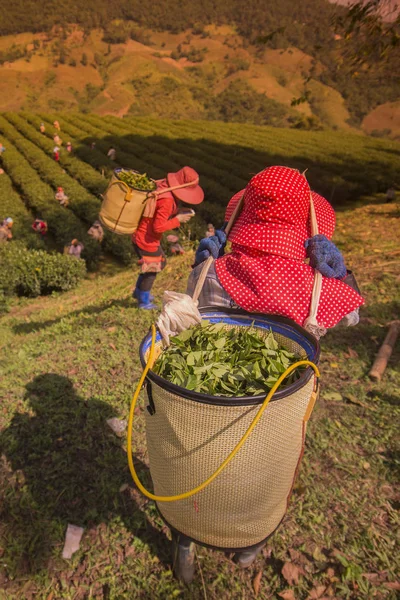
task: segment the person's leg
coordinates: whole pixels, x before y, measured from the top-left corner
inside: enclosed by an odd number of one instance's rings
[[[156,307],[152,303],[153,297],[150,292],[155,280],[157,273],[165,267],[165,255],[160,245],[156,252],[148,252],[144,251],[135,244],[133,244],[135,252],[140,259],[139,264],[142,264],[142,271],[145,267],[149,268],[149,263],[154,263],[157,269],[154,270],[142,272],[139,276],[134,290],[132,294],[139,302],[139,308],[151,309]]]
[[[191,583],[194,577],[195,571],[195,546],[194,542],[182,534],[173,533],[172,534],[172,550],[173,570],[176,576],[182,581],[187,584]]]
[[[138,287],[141,291],[150,292],[156,278],[157,273],[149,272],[147,273],[143,273],[139,276],[138,281]]]
[[[234,561],[238,564],[239,567],[244,569],[250,567],[253,563],[257,557],[257,556],[265,546],[265,541],[252,549],[241,552],[237,552],[234,557]]]

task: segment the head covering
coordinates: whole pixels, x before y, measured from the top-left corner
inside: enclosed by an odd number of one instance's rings
[[[183,187],[172,191],[173,195],[179,200],[188,204],[195,205],[200,204],[204,198],[204,193],[202,189],[199,185],[199,175],[195,170],[187,166],[186,166],[175,173],[168,173],[167,178],[168,185],[171,187],[186,185],[188,187]],[[187,185],[191,183],[193,185]]]
[[[308,316],[314,280],[314,270],[304,262],[305,254],[304,242],[310,235],[310,191],[307,181],[298,171],[284,167],[269,167],[251,179],[244,191],[244,205],[241,213],[231,231],[229,239],[232,243],[232,252],[216,260],[215,266],[218,277],[223,287],[240,307],[248,311],[284,315],[302,325]],[[325,328],[333,327],[346,315],[364,303],[360,295],[341,281],[323,277],[322,288],[317,316],[318,323]],[[320,232],[331,238],[335,223],[333,210],[324,198],[312,192]],[[226,211],[231,214],[242,194],[238,193],[232,199]]]
[[[167,242],[170,243],[177,243],[179,241],[179,237],[175,235],[171,234],[167,236]]]
[[[63,189],[60,185],[57,189],[58,192],[59,190],[59,192],[63,191]]]
[[[13,220],[11,217],[9,217],[5,219],[5,223],[8,224],[13,224],[14,221]]]

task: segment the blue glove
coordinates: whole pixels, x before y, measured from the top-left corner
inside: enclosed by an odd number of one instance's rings
[[[220,230],[216,230],[215,235],[208,238],[204,238],[200,241],[195,257],[195,261],[194,266],[197,266],[206,260],[211,256],[216,259],[224,254],[224,249],[227,241],[226,234]]]
[[[329,240],[323,234],[318,234],[306,240],[304,245],[307,250],[307,255],[310,260],[310,265],[311,267],[320,271],[323,276],[330,278],[343,279],[347,273],[342,255],[334,243]]]

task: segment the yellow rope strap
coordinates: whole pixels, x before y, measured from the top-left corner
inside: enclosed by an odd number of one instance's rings
[[[313,368],[317,378],[320,377],[319,369],[315,364],[307,360],[301,360],[292,365],[281,375],[268,394],[249,427],[241,439],[227,457],[210,477],[201,484],[189,491],[179,494],[171,496],[159,496],[148,491],[141,483],[136,472],[133,462],[132,453],[132,429],[135,409],[139,394],[148,373],[153,364],[155,351],[156,329],[152,324],[152,334],[151,347],[149,357],[133,397],[130,412],[128,426],[127,446],[128,462],[131,474],[134,481],[139,490],[148,498],[160,502],[171,502],[186,499],[196,494],[206,488],[226,467],[242,447],[253,430],[256,426],[272,397],[283,381],[292,371],[301,366],[309,366]]]

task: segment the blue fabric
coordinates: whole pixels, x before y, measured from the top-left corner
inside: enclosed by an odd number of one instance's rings
[[[310,260],[310,266],[319,271],[324,277],[331,278],[343,279],[346,275],[347,272],[342,255],[334,243],[329,240],[321,233],[306,240],[304,244],[307,251],[307,255]]]
[[[226,235],[222,230],[216,230],[215,235],[208,238],[203,238],[200,242],[195,256],[195,260],[194,267],[200,264],[206,260],[211,256],[216,259],[223,256],[226,243],[227,240]]]

